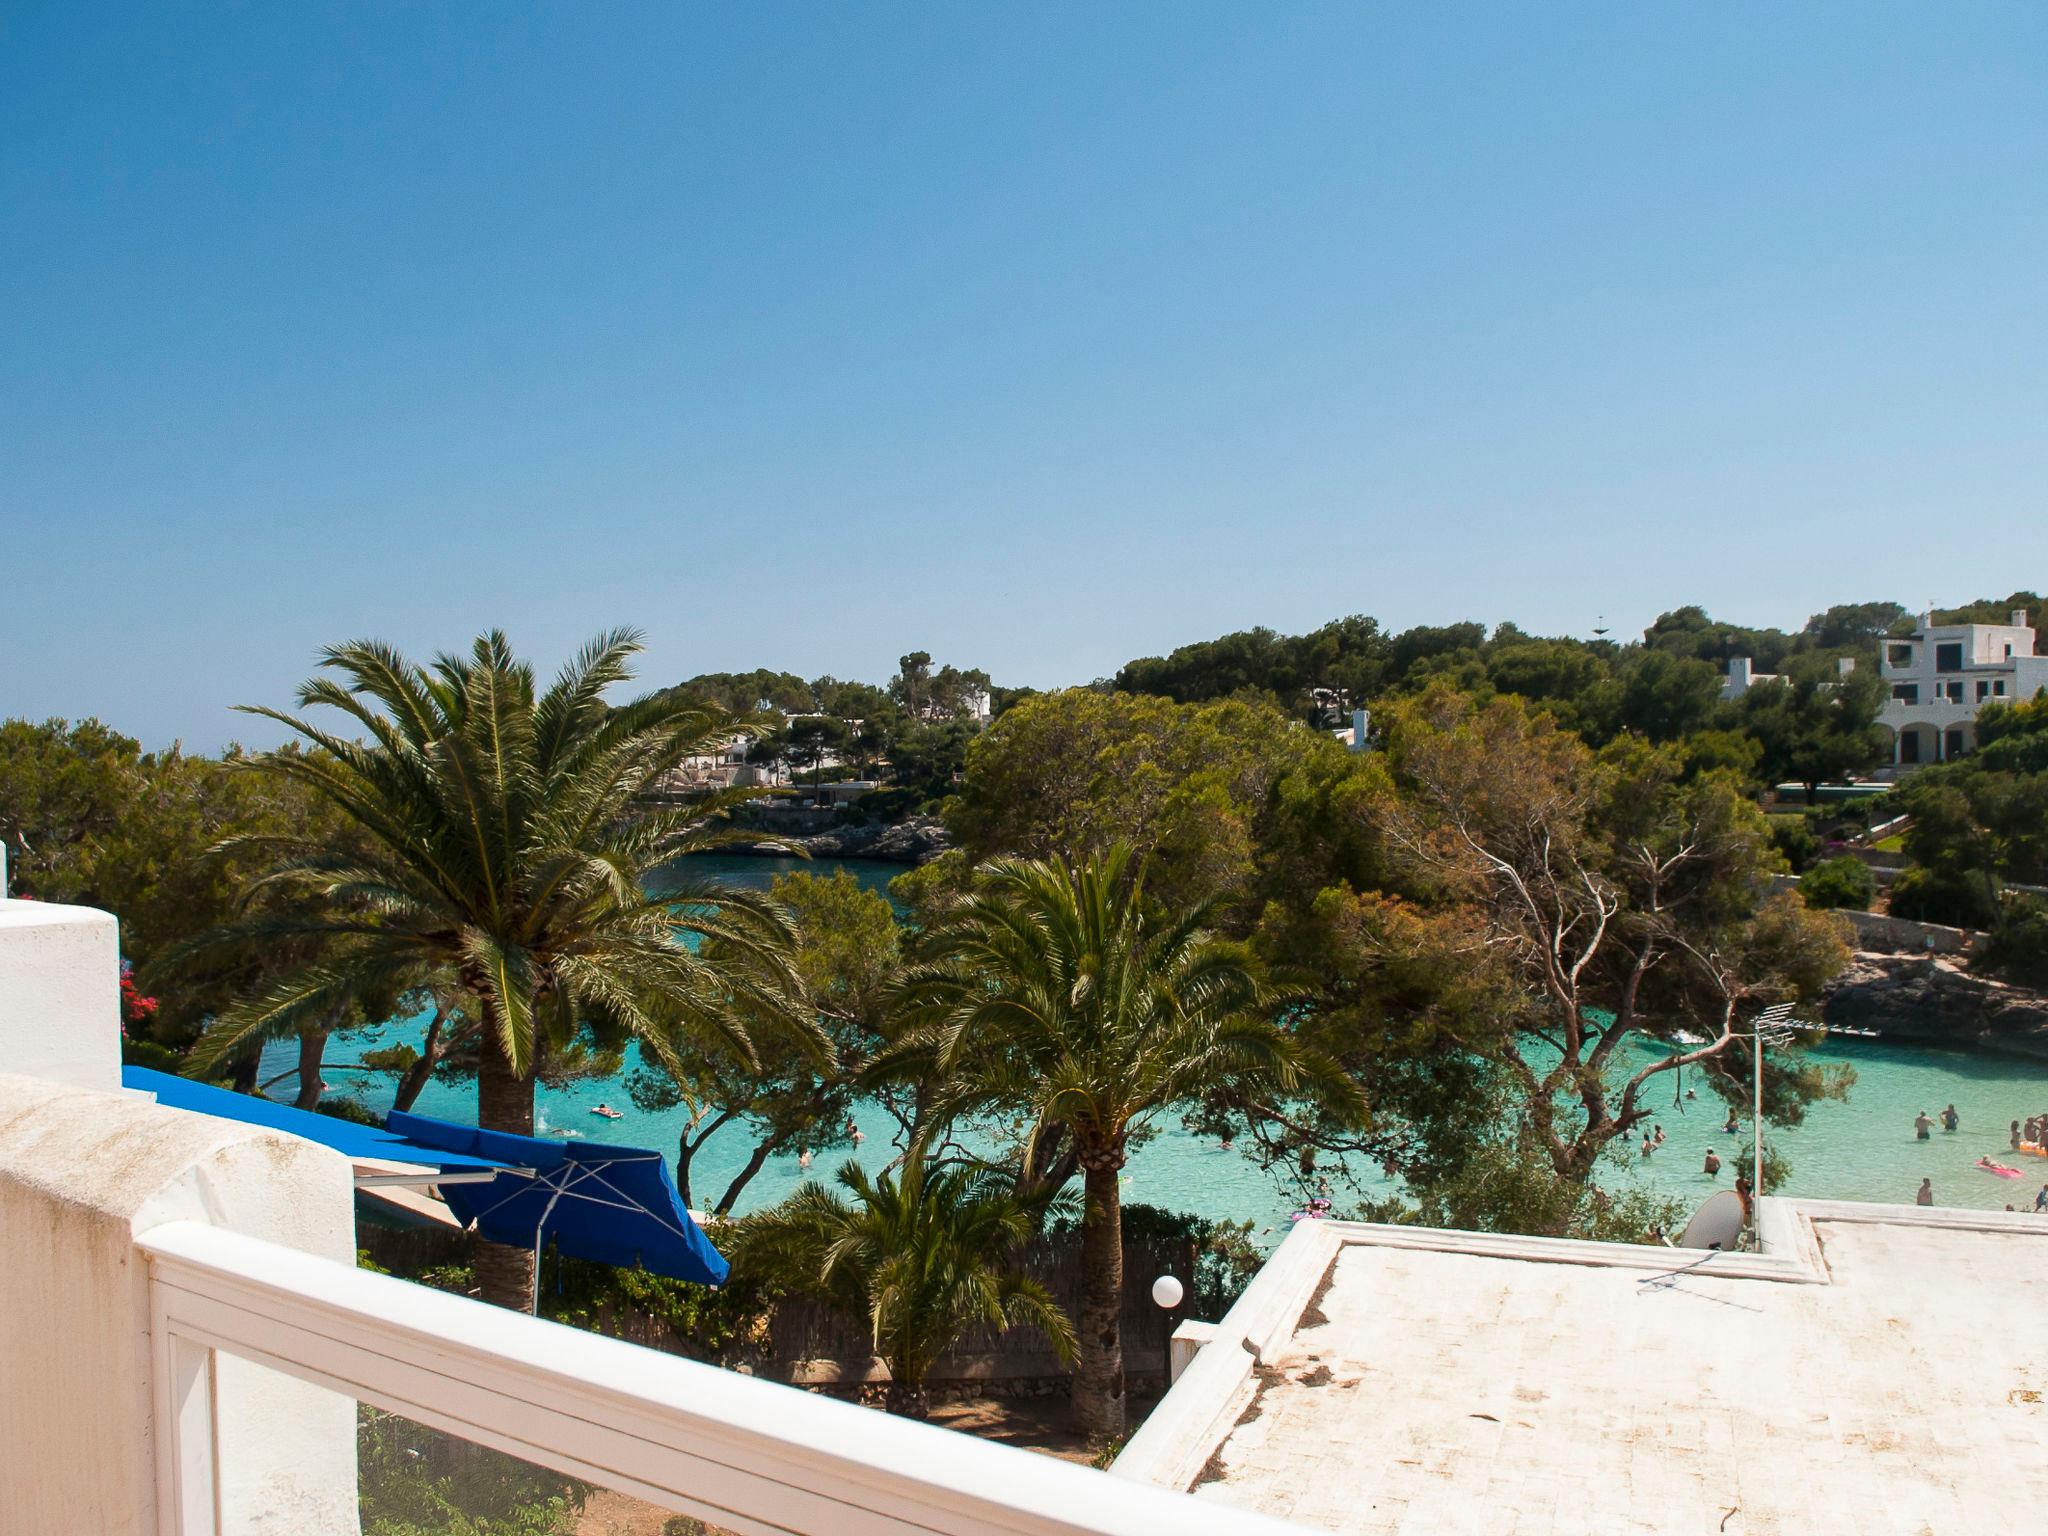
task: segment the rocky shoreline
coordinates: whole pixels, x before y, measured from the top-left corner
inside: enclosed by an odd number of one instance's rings
[[[1988,1049],[2048,1060],[2048,995],[1974,974],[1946,957],[1857,952],[1849,968],[1828,987],[1821,1009],[1825,1022],[1875,1031],[1882,1040],[1920,1044]]]
[[[774,843],[729,845],[719,851],[730,854],[770,856],[786,856],[790,847],[799,847],[814,858],[867,859],[916,866],[937,857],[953,845],[939,817],[921,814],[898,822],[842,825],[811,834],[785,836]]]

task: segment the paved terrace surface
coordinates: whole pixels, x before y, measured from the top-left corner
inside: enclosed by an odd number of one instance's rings
[[[1948,1533],[2038,1530],[2048,1502],[2048,1218],[2034,1231],[1921,1226],[1901,1213],[1898,1222],[1814,1220],[1826,1284],[1684,1275],[1665,1283],[1641,1270],[1346,1243],[1291,1338],[1266,1354],[1250,1405],[1196,1480],[1197,1494],[1338,1532],[1530,1536],[1534,1533]]]

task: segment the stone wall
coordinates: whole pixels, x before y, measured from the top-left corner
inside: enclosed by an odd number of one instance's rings
[[[1856,929],[1859,945],[1869,951],[1896,955],[1913,954],[1961,955],[1982,941],[1984,935],[1975,931],[1914,921],[1871,912],[1846,910],[1840,912]]]
[[[1957,955],[1965,953],[1984,939],[1982,932],[1914,921],[1881,913],[1848,909],[1831,909],[1853,926],[1858,944],[1871,952],[1890,954],[1932,954]],[[1801,880],[1797,875],[1770,875],[1772,889],[1798,891]]]
[[[885,1365],[873,1354],[867,1327],[810,1297],[794,1296],[775,1304],[766,1332],[771,1348],[734,1351],[716,1361],[770,1379],[857,1399],[888,1378]],[[1034,1333],[976,1326],[935,1367],[930,1379],[936,1395],[1040,1395],[1064,1390],[1069,1376],[1045,1341]],[[1169,1340],[1175,1327],[1193,1313],[1188,1302],[1170,1312],[1157,1308],[1148,1295],[1153,1278],[1170,1271],[1191,1288],[1195,1256],[1189,1243],[1170,1239],[1130,1238],[1125,1243],[1125,1302],[1122,1331],[1128,1377],[1164,1377]],[[401,1229],[360,1224],[357,1241],[375,1264],[403,1276],[428,1266],[466,1261],[469,1238],[443,1229]],[[1077,1314],[1082,1281],[1077,1237],[1041,1243],[1025,1255],[1025,1268],[1046,1284],[1071,1318]],[[702,1359],[713,1358],[675,1335],[661,1319],[632,1309],[608,1311],[598,1319],[598,1331],[653,1349]]]

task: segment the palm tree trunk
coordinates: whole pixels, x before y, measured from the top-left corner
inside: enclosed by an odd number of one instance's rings
[[[480,1050],[478,1084],[478,1126],[486,1129],[531,1136],[534,1126],[535,1078],[516,1075],[495,1038],[487,1031]],[[535,1297],[535,1255],[531,1246],[510,1246],[478,1238],[474,1245],[475,1270],[481,1300],[513,1310],[532,1311]]]
[[[1101,1444],[1119,1439],[1125,1431],[1124,1375],[1120,1331],[1123,1296],[1123,1261],[1118,1173],[1123,1159],[1115,1153],[1092,1149],[1083,1155],[1085,1208],[1082,1235],[1083,1292],[1078,1323],[1078,1356],[1072,1399],[1079,1427],[1090,1442]]]
[[[299,1037],[297,1077],[299,1086],[295,1102],[295,1108],[309,1111],[315,1109],[324,1090],[322,1067],[327,1034],[326,1029],[313,1029]]]

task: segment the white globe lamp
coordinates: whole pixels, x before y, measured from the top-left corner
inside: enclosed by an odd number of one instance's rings
[[[1180,1305],[1184,1295],[1183,1283],[1175,1276],[1168,1274],[1156,1278],[1151,1287],[1151,1296],[1155,1304],[1162,1309],[1170,1310]]]

